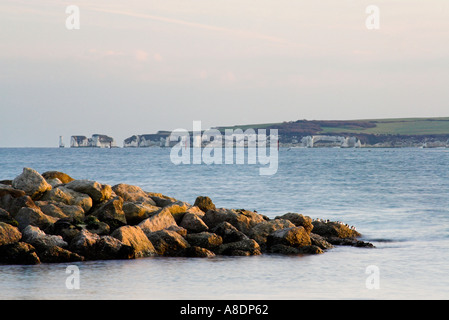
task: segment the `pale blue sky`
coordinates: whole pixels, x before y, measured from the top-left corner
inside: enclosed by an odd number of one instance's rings
[[[22,1],[3,0],[0,4],[0,147],[27,146],[57,146],[59,134],[64,136],[67,144],[71,135],[107,134],[115,138],[120,146],[124,139],[134,134],[152,133],[160,129],[191,128],[193,120],[202,120],[203,127],[234,124],[274,122],[302,119],[349,119],[426,116],[449,116],[449,0],[320,1],[286,0],[178,0],[78,1],[44,0]],[[81,29],[69,31],[65,26],[67,5],[79,5]],[[373,4],[380,8],[380,30],[367,30],[365,7]]]

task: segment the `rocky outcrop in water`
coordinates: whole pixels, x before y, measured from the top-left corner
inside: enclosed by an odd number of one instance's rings
[[[297,213],[288,213],[271,219],[252,210],[217,208],[210,198],[199,196],[193,205],[159,193],[147,192],[136,186],[121,184],[113,186],[89,180],[77,180],[62,172],[52,171],[41,174],[29,168],[24,168],[23,173],[12,180],[3,180],[6,184],[0,184],[0,264],[36,264],[41,262],[52,263],[93,260],[130,259],[159,256],[170,257],[212,257],[216,255],[247,256],[265,254],[320,254],[336,245],[349,245],[359,247],[372,247],[372,244],[357,240],[361,235],[355,229],[340,222],[334,222],[311,218]]]

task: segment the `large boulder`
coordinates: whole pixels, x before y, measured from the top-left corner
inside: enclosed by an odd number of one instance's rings
[[[71,189],[78,192],[89,195],[90,199],[91,197],[94,202],[100,202],[105,201],[110,199],[112,194],[112,189],[110,185],[102,184],[98,182],[89,180],[73,180],[65,185],[66,188]]]
[[[264,217],[254,212],[249,211],[245,210],[239,210],[229,209],[219,208],[221,209],[207,211],[202,220],[207,224],[210,229],[214,228],[221,223],[226,221],[243,233],[248,234],[252,228],[259,223],[265,221]]]
[[[49,216],[50,216],[62,219],[63,218],[67,218],[73,221],[81,221],[85,218],[85,214],[83,208],[77,205],[68,205],[64,203],[51,201],[36,201],[35,204],[40,208],[42,212]]]
[[[243,240],[249,240],[248,236],[243,233],[236,228],[228,222],[224,221],[216,226],[211,230],[212,232],[221,236],[223,240],[223,243],[227,243],[236,242]]]
[[[44,214],[39,208],[35,208],[23,207],[19,211],[14,217],[18,224],[19,230],[23,230],[29,225],[35,226],[41,229],[45,229],[50,226],[58,220],[57,218],[51,217]]]
[[[160,230],[146,235],[151,242],[159,255],[164,256],[185,256],[185,249],[190,247],[189,243],[180,235],[177,232],[168,230]]]
[[[256,225],[252,228],[248,234],[249,237],[257,241],[259,245],[263,248],[265,248],[267,242],[267,238],[274,232],[281,229],[290,228],[296,226],[288,220],[282,219],[273,219],[275,220],[264,221]]]
[[[35,248],[31,245],[27,243],[23,242],[16,242],[11,244],[0,246],[0,263],[10,264],[27,265],[35,265],[40,263],[40,260],[36,252]]]
[[[44,194],[40,200],[45,201],[51,201],[63,203],[67,205],[74,205],[79,206],[83,209],[85,213],[89,212],[92,207],[93,203],[92,199],[86,194],[75,191],[64,186],[59,186],[52,189]]]
[[[33,199],[37,199],[45,192],[52,189],[51,185],[47,183],[45,179],[35,170],[30,168],[24,168],[22,173],[13,180],[12,183],[13,188],[17,189],[22,190]]]
[[[192,246],[185,249],[184,254],[185,257],[204,258],[214,257],[215,255],[213,252],[205,248],[194,246]]]
[[[214,204],[210,198],[206,196],[198,196],[195,201],[194,206],[198,206],[202,211],[206,212],[209,210],[216,210],[216,208]]]
[[[41,262],[46,263],[60,263],[73,262],[84,261],[84,257],[81,256],[66,249],[56,246],[52,246],[54,247],[50,247],[44,251],[39,253],[39,257]]]
[[[48,171],[42,174],[42,175],[47,181],[53,179],[57,179],[61,181],[61,183],[66,184],[74,180],[74,179],[67,174],[57,171]]]
[[[126,245],[133,247],[135,251],[136,258],[152,256],[157,255],[157,253],[154,247],[145,234],[140,228],[133,226],[124,226],[115,230],[111,235],[112,237],[116,238]]]
[[[293,227],[277,230],[272,233],[267,239],[267,243],[268,247],[273,246],[279,244],[293,247],[297,247],[297,248],[311,245],[311,240],[309,236],[304,227],[300,226],[301,227]]]
[[[319,221],[313,221],[313,232],[327,239],[332,238],[340,238],[340,239],[361,237],[361,234],[354,229],[343,223],[330,221],[331,222]]]
[[[205,248],[209,250],[214,251],[223,243],[223,239],[218,235],[213,233],[207,232],[203,232],[199,233],[187,234],[186,239],[188,243],[192,246],[195,246]]]
[[[283,219],[291,221],[295,226],[300,226],[304,227],[304,228],[309,235],[313,229],[312,218],[308,217],[310,216],[305,216],[301,214],[295,213],[287,213],[281,216],[278,216],[274,219]]]
[[[209,228],[204,222],[199,215],[198,215],[194,213],[186,212],[183,217],[179,225],[180,226],[186,229],[190,233],[197,233],[205,231],[207,231]]]
[[[94,211],[91,215],[97,217],[101,221],[107,223],[111,228],[111,230],[115,230],[117,228],[127,224],[126,218],[125,214],[123,210],[123,199],[118,196],[111,199],[103,204]]]
[[[164,207],[160,210],[166,210],[170,212],[177,223],[181,222],[184,215],[190,207],[188,203],[180,201],[176,201]]]
[[[173,217],[169,210],[164,209],[157,213],[138,224],[138,227],[142,229],[145,234],[147,235],[153,232],[169,228],[171,226],[177,226],[176,222]]]
[[[131,225],[135,225],[139,223],[148,218],[160,209],[160,208],[151,204],[147,202],[124,202],[123,207],[123,211],[124,211],[127,223]]]
[[[0,246],[9,244],[17,242],[19,242],[22,236],[22,235],[18,228],[15,227],[9,224],[2,222],[0,222]]]
[[[69,246],[69,250],[83,256],[88,260],[102,260],[125,259],[131,259],[135,258],[135,251],[130,245],[126,245],[116,238],[109,236],[100,236],[84,229],[77,235],[73,239]]]
[[[57,235],[48,235],[37,227],[29,225],[22,232],[22,241],[23,241],[34,246],[38,252],[42,252],[52,247],[57,246],[63,248],[68,246],[68,243],[64,241],[62,237]]]
[[[156,204],[152,198],[145,192],[140,188],[141,187],[121,183],[123,184],[118,184],[112,187],[112,189],[115,193],[118,196],[122,197],[125,202],[133,202],[144,203],[149,205],[156,206]]]

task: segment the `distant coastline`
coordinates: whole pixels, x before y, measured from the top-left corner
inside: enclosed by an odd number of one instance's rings
[[[252,134],[248,131],[277,129],[279,134],[279,147],[296,147],[315,148],[326,147],[357,148],[400,148],[407,147],[430,148],[449,148],[449,117],[447,118],[412,118],[357,120],[301,120],[278,123],[274,123],[243,125],[237,125],[226,127],[214,127],[224,134],[227,129],[240,130],[244,134]],[[139,134],[126,138],[123,142],[123,148],[171,147],[174,143],[169,141],[170,131],[160,131],[150,134]],[[70,148],[83,148],[87,147],[108,148],[118,147],[114,139],[106,135],[96,134],[89,138],[82,136],[71,136]],[[246,141],[235,141],[235,147],[246,147]],[[203,147],[208,144],[203,143]]]

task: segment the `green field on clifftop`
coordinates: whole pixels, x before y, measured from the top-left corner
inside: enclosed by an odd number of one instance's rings
[[[227,127],[217,127],[221,130],[226,129],[235,129],[239,128],[245,130],[249,128],[260,129],[266,129],[275,128],[286,131],[308,133],[309,130],[311,134],[337,134],[341,133],[364,134],[387,135],[432,135],[449,134],[449,117],[442,117],[440,118],[408,118],[386,119],[341,120],[309,120],[311,121],[303,120],[289,122],[231,126]]]

